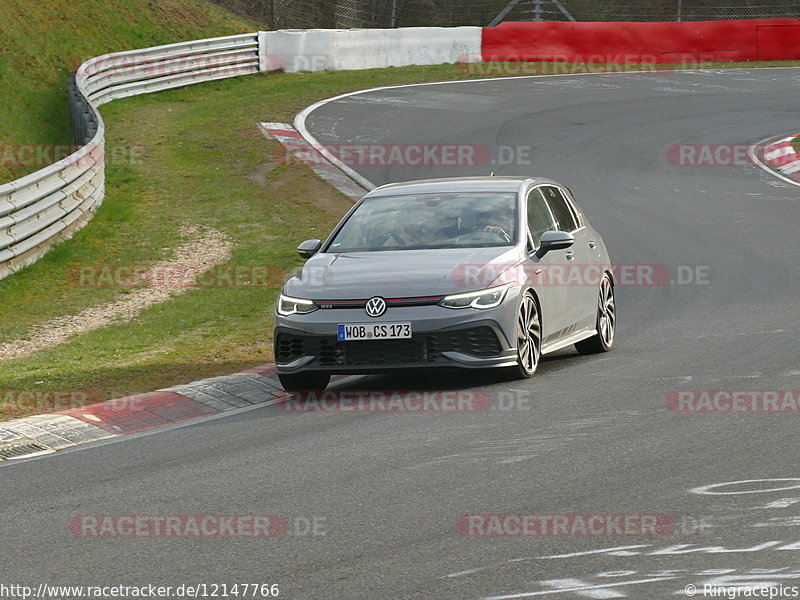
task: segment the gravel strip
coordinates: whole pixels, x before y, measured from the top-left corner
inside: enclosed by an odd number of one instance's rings
[[[41,350],[58,346],[73,336],[89,332],[118,322],[131,320],[140,314],[145,308],[168,300],[193,288],[189,286],[162,285],[139,288],[129,293],[122,299],[83,310],[77,314],[58,317],[31,329],[24,338],[0,344],[0,361],[25,357]],[[140,275],[144,281],[159,281],[165,272],[190,269],[198,274],[227,261],[231,254],[232,245],[221,232],[211,229],[200,230],[196,227],[183,227],[180,234],[193,238],[176,249],[172,260],[156,264]]]

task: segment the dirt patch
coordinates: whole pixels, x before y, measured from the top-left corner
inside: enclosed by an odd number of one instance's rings
[[[247,176],[247,179],[259,187],[268,188],[270,187],[268,183],[268,178],[273,169],[275,169],[278,165],[271,163],[264,162],[254,172]]]
[[[0,361],[25,357],[41,350],[57,346],[67,341],[70,337],[96,330],[114,323],[133,319],[148,307],[165,301],[192,288],[189,287],[162,287],[139,287],[119,300],[85,309],[76,314],[58,317],[30,330],[24,338],[0,344]],[[141,275],[142,280],[155,279],[159,273],[188,266],[196,268],[198,274],[227,261],[230,257],[232,245],[221,232],[213,229],[200,230],[196,227],[183,227],[180,234],[191,239],[176,249],[172,259],[155,265]]]
[[[311,193],[308,199],[313,205],[323,210],[327,213],[335,217],[340,218],[352,207],[354,201],[337,190],[329,184],[317,176],[312,174],[306,174],[303,176],[311,178],[311,180],[308,187]]]
[[[353,206],[354,200],[345,195],[308,168],[300,164],[287,164],[278,166],[267,181],[267,188],[271,191],[272,195],[282,200],[291,198],[291,203],[297,205],[307,205],[324,211],[328,214],[339,219]]]

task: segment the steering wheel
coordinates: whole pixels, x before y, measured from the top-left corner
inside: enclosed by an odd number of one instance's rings
[[[488,225],[483,230],[496,236],[503,241],[507,242],[511,242],[511,237],[503,228],[498,225]]]

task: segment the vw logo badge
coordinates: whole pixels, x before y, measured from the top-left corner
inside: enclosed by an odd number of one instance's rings
[[[366,314],[372,317],[378,317],[385,313],[387,307],[384,299],[380,297],[373,297],[367,301],[365,308]]]

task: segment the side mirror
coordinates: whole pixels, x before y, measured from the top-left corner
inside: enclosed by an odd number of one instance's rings
[[[574,237],[571,233],[560,231],[545,231],[540,238],[540,245],[535,254],[538,258],[541,258],[550,251],[569,248],[574,244]]]
[[[303,258],[309,258],[318,252],[321,247],[321,241],[318,239],[311,239],[303,242],[297,247],[297,251],[299,255]]]

